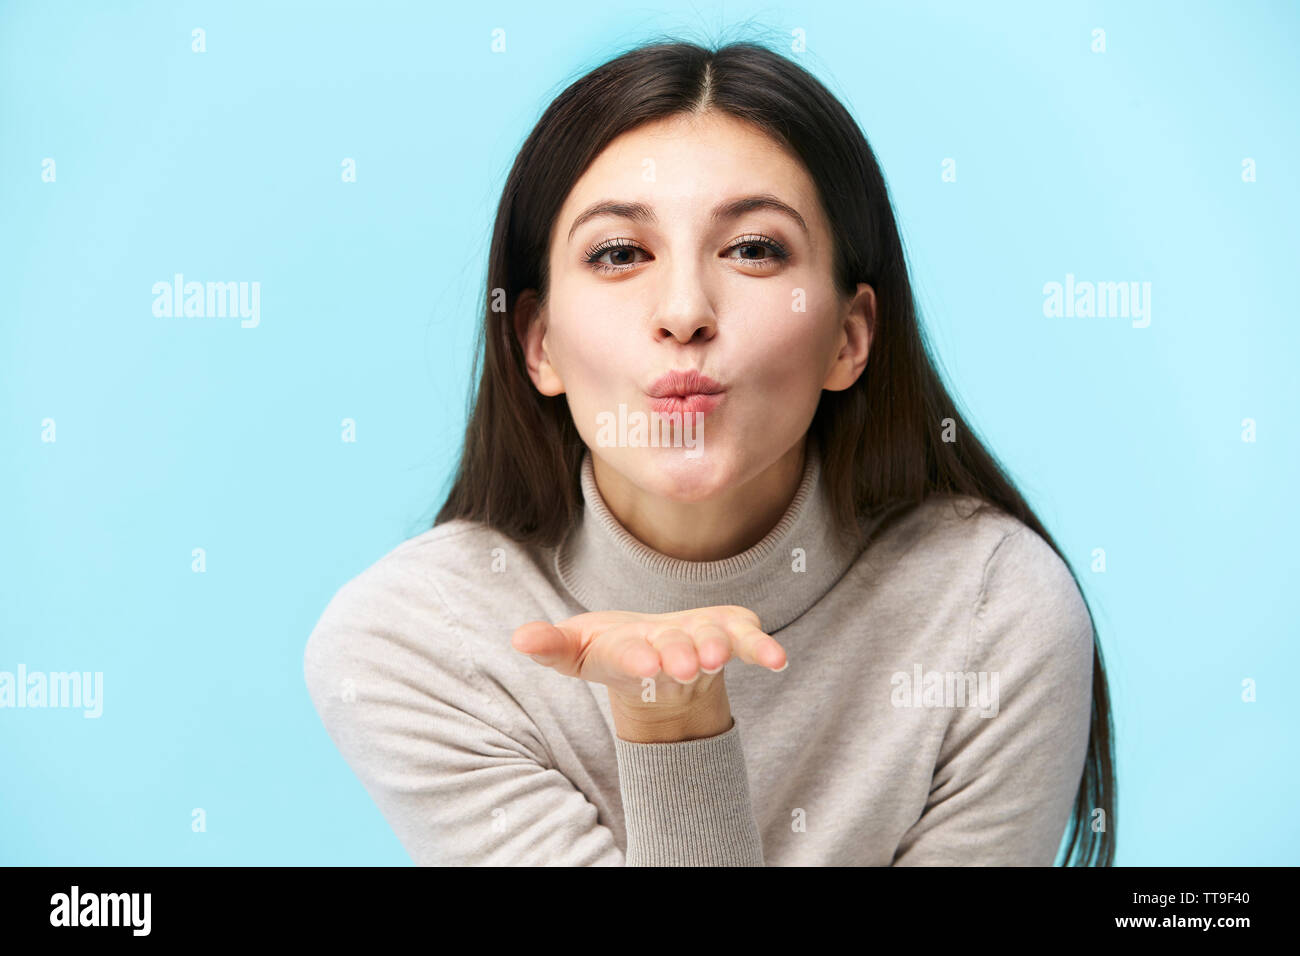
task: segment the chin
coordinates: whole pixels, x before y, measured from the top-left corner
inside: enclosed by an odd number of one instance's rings
[[[645,490],[664,498],[686,503],[706,500],[728,489],[734,478],[733,462],[717,447],[711,448],[706,444],[696,450],[683,447],[635,449],[634,473],[640,478],[638,482]]]

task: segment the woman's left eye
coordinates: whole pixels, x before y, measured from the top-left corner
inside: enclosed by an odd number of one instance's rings
[[[766,267],[770,267],[789,257],[783,246],[775,240],[768,237],[755,235],[744,237],[729,248],[728,253],[739,249],[747,253],[767,251],[767,255],[759,259],[743,253],[740,258]]]

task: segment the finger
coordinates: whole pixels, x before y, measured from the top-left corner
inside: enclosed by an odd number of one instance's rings
[[[570,675],[575,671],[580,643],[580,635],[572,629],[542,621],[525,623],[513,632],[511,643],[516,650],[530,656],[540,664]]]
[[[739,657],[746,662],[769,668],[775,671],[784,670],[788,663],[784,649],[775,639],[747,621],[741,620],[728,621],[727,629],[733,638],[733,647]]]
[[[756,627],[761,627],[760,617],[750,608],[739,605],[724,605],[703,609],[715,618],[726,620],[741,620],[746,621]]]
[[[517,627],[512,636],[511,643],[514,648],[522,653],[536,655],[556,654],[564,651],[569,644],[569,637],[564,630],[546,621],[533,621]]]
[[[681,628],[667,628],[656,633],[652,633],[647,639],[649,644],[658,652],[663,671],[679,683],[688,684],[699,678],[700,665],[695,643],[691,635]]]
[[[732,639],[725,629],[712,622],[704,622],[694,626],[692,632],[701,669],[705,674],[714,674],[721,670],[732,656]]]
[[[596,643],[595,649],[583,666],[581,676],[585,679],[609,685],[632,679],[639,680],[657,675],[662,666],[660,653],[645,639],[643,626],[639,622],[616,627],[605,634]]]

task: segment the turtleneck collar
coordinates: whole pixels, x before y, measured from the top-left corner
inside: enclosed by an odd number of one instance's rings
[[[665,613],[726,604],[745,606],[758,614],[763,630],[770,634],[795,620],[825,595],[860,554],[861,547],[838,532],[821,475],[821,455],[815,438],[808,436],[803,477],[783,516],[761,541],[738,555],[715,561],[695,562],[674,558],[654,550],[635,538],[610,512],[597,487],[590,449],[586,450],[581,470],[581,488],[586,503],[582,514],[555,551],[555,568],[561,582],[587,611],[620,610],[644,613]]]

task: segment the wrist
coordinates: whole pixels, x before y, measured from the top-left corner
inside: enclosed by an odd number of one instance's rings
[[[674,705],[623,701],[610,692],[610,703],[617,736],[629,742],[652,743],[678,742],[715,736],[729,731],[734,723],[725,689],[716,691],[683,707]]]

